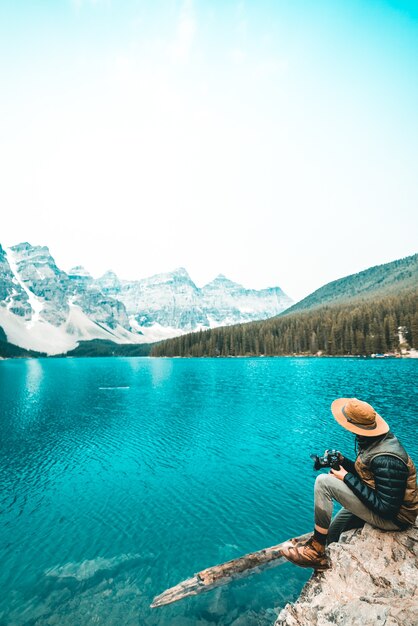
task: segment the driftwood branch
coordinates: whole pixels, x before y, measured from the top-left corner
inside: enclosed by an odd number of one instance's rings
[[[154,598],[150,608],[154,608],[172,603],[182,599],[186,597],[199,594],[227,584],[232,581],[260,571],[270,567],[274,567],[285,561],[285,559],[282,554],[282,548],[289,546],[289,540],[277,545],[241,556],[221,564],[210,567],[201,571],[190,578],[165,591]],[[307,539],[312,533],[308,533],[297,538],[302,541]]]

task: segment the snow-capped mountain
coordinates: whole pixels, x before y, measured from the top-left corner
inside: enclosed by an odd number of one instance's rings
[[[291,300],[279,287],[262,290],[249,290],[221,275],[202,288],[197,288],[185,268],[179,268],[171,272],[159,274],[137,281],[120,280],[113,272],[108,272],[96,281],[102,291],[123,302],[128,313],[132,329],[140,330],[148,342],[174,336],[185,332],[265,318],[275,316],[292,304]]]
[[[279,287],[257,290],[246,289],[242,286],[232,281],[220,273],[214,280],[203,287],[201,291],[203,300],[203,306],[211,326],[230,325],[238,322],[243,322],[272,317],[290,306],[291,300]]]
[[[184,268],[180,268],[172,272],[155,275],[149,278],[136,281],[121,281],[119,289],[115,296],[124,303],[130,317],[131,323],[143,330],[157,325],[162,328],[169,329],[168,333],[162,334],[173,336],[173,330],[190,331],[205,326],[210,326],[202,306],[201,293]]]
[[[293,302],[278,287],[261,290],[249,290],[221,275],[202,288],[196,286],[184,268],[135,281],[122,280],[113,271],[106,272],[100,279],[95,279],[80,265],[65,272],[57,266],[47,247],[21,243],[5,250],[0,245],[0,324],[9,342],[21,347],[53,354],[59,354],[75,348],[80,340],[107,339],[117,343],[142,343],[155,341],[199,329],[271,317],[289,307]]]
[[[33,246],[27,243],[21,243],[6,250],[0,249],[0,295],[2,293],[0,311],[0,326],[4,331],[9,342],[21,347],[51,354],[58,354],[72,349],[77,346],[80,340],[103,339],[126,343],[134,343],[143,340],[138,331],[132,332],[125,308],[121,302],[103,294],[88,273],[79,268],[75,268],[68,274],[57,267],[47,247]]]

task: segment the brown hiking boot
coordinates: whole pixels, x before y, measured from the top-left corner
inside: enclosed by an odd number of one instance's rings
[[[291,546],[282,550],[282,553],[285,558],[291,562],[303,568],[312,568],[318,571],[323,571],[329,568],[329,563],[325,551],[325,546],[316,541],[313,536],[303,544],[299,545]]]

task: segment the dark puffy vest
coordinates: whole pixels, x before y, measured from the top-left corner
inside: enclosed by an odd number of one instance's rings
[[[417,472],[413,462],[403,447],[393,433],[389,432],[384,438],[364,449],[361,449],[355,463],[355,468],[361,480],[374,489],[375,487],[374,475],[370,468],[371,462],[376,456],[383,455],[390,455],[399,459],[404,462],[408,469],[408,475],[403,502],[396,517],[400,522],[413,525],[418,514],[418,501]]]

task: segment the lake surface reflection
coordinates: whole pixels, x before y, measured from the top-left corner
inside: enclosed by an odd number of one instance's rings
[[[296,597],[310,573],[288,564],[172,606],[152,610],[148,607],[154,595],[203,568],[270,545],[311,529],[313,510],[312,492],[315,476],[308,454],[334,447],[353,457],[353,437],[335,423],[328,408],[336,396],[355,396],[368,401],[383,415],[416,461],[418,457],[416,404],[418,360],[319,359],[307,358],[193,359],[101,358],[93,359],[8,360],[0,362],[0,565],[0,624],[5,625],[170,625],[272,625],[279,608]]]

